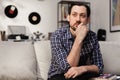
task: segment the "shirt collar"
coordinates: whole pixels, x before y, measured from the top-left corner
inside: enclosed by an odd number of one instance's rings
[[[72,35],[70,31],[70,27],[68,26],[66,31],[67,33],[67,39],[69,40],[73,40],[74,38]]]

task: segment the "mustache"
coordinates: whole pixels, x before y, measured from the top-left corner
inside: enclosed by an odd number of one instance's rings
[[[82,22],[80,21],[76,21],[77,24],[80,24]]]
[[[80,21],[76,21],[73,26],[76,26],[80,24],[82,22]]]

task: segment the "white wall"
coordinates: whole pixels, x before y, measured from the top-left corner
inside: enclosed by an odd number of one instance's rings
[[[0,12],[1,10],[0,15],[0,29],[5,30],[6,30],[8,25],[19,25],[26,26],[28,30],[27,33],[32,33],[38,31],[45,33],[52,32],[57,29],[57,2],[60,0],[42,0],[44,1],[36,0],[0,0]],[[18,14],[17,17],[11,19],[11,18],[6,17],[4,13],[4,8],[8,5],[14,5],[16,6],[18,10]],[[31,12],[35,12],[34,11],[39,13],[41,16],[41,21],[40,23],[36,25],[32,25],[28,20],[28,17]]]

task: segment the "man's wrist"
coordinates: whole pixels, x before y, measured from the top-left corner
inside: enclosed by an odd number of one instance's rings
[[[87,67],[85,66],[80,66],[80,68],[81,68],[83,72],[81,73],[84,73],[88,71]]]
[[[83,40],[81,40],[77,37],[76,36],[75,42],[80,45],[83,43]]]

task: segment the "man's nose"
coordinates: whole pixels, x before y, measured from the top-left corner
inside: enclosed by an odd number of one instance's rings
[[[79,21],[81,20],[80,16],[77,16],[76,20]]]

